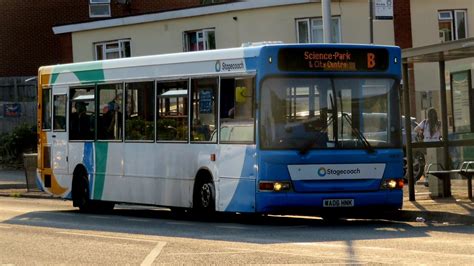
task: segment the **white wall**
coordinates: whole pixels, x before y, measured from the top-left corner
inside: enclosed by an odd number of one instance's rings
[[[439,37],[438,10],[463,9],[467,9],[468,37],[474,37],[474,0],[452,0],[446,1],[436,0],[412,0],[411,5],[412,31],[413,47],[416,47],[440,43]],[[431,91],[434,96],[435,105],[439,105],[439,95],[440,85],[438,63],[420,63],[414,65],[415,73],[415,86],[418,98],[420,92],[427,92]],[[446,75],[447,89],[450,90],[450,80],[449,73],[469,69],[474,69],[474,57],[469,59],[446,62]],[[419,116],[424,113],[417,104],[417,109],[416,115]],[[417,98],[417,103],[421,100]]]
[[[439,10],[460,9],[467,9],[468,36],[473,37],[474,35],[474,0],[412,0],[410,5],[411,11],[413,47],[415,47],[439,43],[438,12]]]
[[[183,31],[194,30],[208,28],[215,28],[217,48],[237,47],[246,42],[271,41],[282,41],[288,43],[297,42],[295,19],[310,17],[321,17],[321,7],[319,3],[310,3],[268,8],[229,12],[213,15],[177,19],[126,26],[72,33],[73,53],[74,62],[94,60],[94,52],[93,43],[127,38],[131,39],[132,56],[178,52],[183,52]],[[332,1],[332,14],[341,16],[341,27],[342,41],[348,43],[369,43],[369,8],[366,0],[341,0],[341,2]],[[393,20],[374,22],[374,39],[376,43],[385,44],[394,44]]]

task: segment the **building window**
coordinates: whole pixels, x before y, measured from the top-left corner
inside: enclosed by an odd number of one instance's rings
[[[215,33],[215,29],[202,29],[204,30],[190,31],[184,32],[184,51],[190,51],[211,50],[216,49]]]
[[[323,27],[322,18],[307,18],[301,19],[296,20],[297,42],[300,43],[320,43],[324,42],[323,35]],[[331,27],[331,37],[333,42],[340,43],[341,41],[340,17],[333,17]]]
[[[467,10],[444,10],[438,11],[438,15],[439,35],[440,41],[443,42],[461,39],[467,38]]]
[[[89,15],[91,18],[100,17],[111,17],[110,0],[90,0],[89,3]]]
[[[100,60],[120,58],[131,57],[131,53],[130,40],[128,39],[126,40],[121,40],[108,42],[98,43],[95,44],[95,56],[96,60]]]

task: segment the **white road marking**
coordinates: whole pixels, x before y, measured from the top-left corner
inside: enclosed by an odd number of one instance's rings
[[[145,266],[152,265],[152,264],[160,254],[163,248],[166,244],[166,242],[158,242],[158,243],[155,247],[148,255],[143,261],[141,264],[141,266]]]
[[[202,252],[178,253],[168,253],[165,255],[169,256],[173,256],[190,255],[213,255],[232,254],[245,254],[254,253],[258,251],[231,251],[227,252],[223,251],[225,252]]]
[[[156,240],[147,239],[141,238],[135,238],[137,237],[132,238],[126,237],[110,236],[97,234],[81,233],[69,232],[61,231],[56,233],[60,234],[73,235],[77,236],[94,237],[112,239],[125,240],[143,242],[149,242],[156,243]]]
[[[151,220],[146,219],[142,219],[130,218],[126,218],[127,221],[140,222],[148,222]]]
[[[219,228],[232,229],[245,230],[249,229],[248,228],[240,226],[215,226]]]
[[[103,216],[92,215],[88,215],[89,218],[102,219],[109,219],[109,217]]]
[[[402,252],[408,253],[429,254],[431,254],[435,253],[443,256],[462,257],[473,258],[474,260],[474,255],[462,254],[442,253],[430,251],[418,250],[405,250]],[[347,248],[347,244],[340,244],[318,243],[311,243],[299,242],[297,243],[292,243],[293,245],[308,246],[332,247],[339,248]],[[354,246],[353,249],[379,250],[383,251],[392,252],[396,252],[400,250],[397,248],[378,247],[364,246]]]
[[[177,225],[194,225],[193,223],[183,222],[166,222],[166,224]]]

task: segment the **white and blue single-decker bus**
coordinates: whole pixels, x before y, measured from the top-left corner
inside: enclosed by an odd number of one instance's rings
[[[391,46],[335,44],[271,44],[265,45],[206,51],[148,56],[40,67],[38,82],[38,159],[37,182],[44,191],[72,200],[74,205],[85,211],[112,209],[115,203],[131,203],[191,209],[197,212],[286,213],[379,207],[386,210],[401,209],[403,200],[403,160],[399,87],[401,75],[401,53],[399,48]]]

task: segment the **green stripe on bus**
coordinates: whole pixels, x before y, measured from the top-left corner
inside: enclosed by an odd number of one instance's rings
[[[96,167],[96,177],[94,182],[94,186],[93,199],[100,200],[102,197],[104,186],[106,170],[108,154],[108,143],[95,142],[95,146],[96,145],[95,149]]]
[[[50,84],[55,84],[60,74],[65,73],[72,72],[82,84],[88,83],[103,82],[105,78],[104,75],[103,66],[101,60],[96,62],[92,62],[82,63],[74,65],[63,65],[55,66],[52,72]]]

